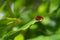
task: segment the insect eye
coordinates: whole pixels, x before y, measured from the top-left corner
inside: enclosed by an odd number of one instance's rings
[[[39,16],[36,16],[35,19],[39,21],[42,21],[43,17]]]

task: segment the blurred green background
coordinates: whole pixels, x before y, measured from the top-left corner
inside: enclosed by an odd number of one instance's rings
[[[60,40],[60,0],[0,0],[0,40]],[[43,18],[43,20],[41,21],[36,22],[38,21],[36,20],[35,19],[36,15],[37,16],[42,16]]]

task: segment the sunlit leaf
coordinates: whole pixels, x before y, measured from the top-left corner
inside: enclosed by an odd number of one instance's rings
[[[42,13],[46,12],[47,8],[47,4],[49,3],[44,3],[46,4],[41,4],[38,9],[39,14],[40,13]]]
[[[15,40],[24,40],[24,36],[21,34],[17,35],[14,39]]]

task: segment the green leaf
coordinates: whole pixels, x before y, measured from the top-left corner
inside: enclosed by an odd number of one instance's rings
[[[24,0],[16,0],[15,3],[15,8],[14,9],[16,13],[18,11],[21,6],[22,8],[22,6],[24,2]]]
[[[53,13],[56,9],[57,11],[57,9],[59,5],[58,4],[59,0],[53,0],[50,2],[50,6],[49,10],[50,8],[50,13]]]
[[[60,27],[56,32],[56,34],[60,34]]]
[[[40,36],[30,39],[27,40],[51,40],[50,37]]]
[[[45,13],[47,8],[48,3],[44,3],[46,4],[41,4],[38,8],[38,12],[41,13]]]
[[[19,10],[20,12],[20,9],[23,5],[24,4],[24,0],[16,0],[15,3],[14,12],[17,18],[18,17],[20,16]]]
[[[60,40],[60,34],[54,34],[56,35],[46,36],[40,36],[30,39],[26,39],[29,40]]]
[[[21,34],[17,35],[14,39],[15,40],[24,40],[24,36]]]
[[[22,26],[22,27],[15,31],[11,30],[10,32],[3,36],[4,39],[6,37],[12,35],[17,32],[19,31],[28,29],[31,25],[37,22],[37,20],[33,19],[33,20],[26,24]]]
[[[57,11],[58,5],[56,5],[52,3],[50,5],[50,13],[53,13],[56,9]]]
[[[28,23],[20,28],[19,30],[26,30],[27,29],[32,25],[38,21],[34,19]]]
[[[7,4],[7,2],[6,0],[0,8],[0,11],[2,11]]]
[[[30,28],[32,30],[34,30],[38,28],[38,25],[37,24],[33,24]]]

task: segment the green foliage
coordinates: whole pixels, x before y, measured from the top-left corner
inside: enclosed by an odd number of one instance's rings
[[[0,40],[60,40],[60,0],[0,0]],[[38,19],[40,20],[36,20],[36,16],[41,16],[44,18],[42,20]]]
[[[24,36],[21,34],[17,35],[14,39],[15,40],[24,40]]]

